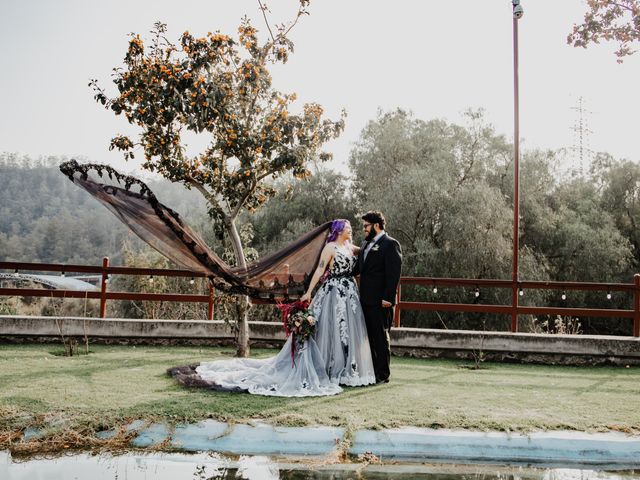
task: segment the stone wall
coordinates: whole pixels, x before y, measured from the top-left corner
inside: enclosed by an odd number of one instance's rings
[[[617,365],[640,365],[640,338],[629,337],[598,336],[586,335],[560,335],[496,332],[459,331],[409,328],[398,328],[391,331],[392,350],[395,355],[428,358],[455,358],[476,361],[498,361],[580,365],[612,364]],[[61,342],[61,336],[78,338],[84,343],[84,336],[88,337],[90,343],[187,345],[234,345],[234,333],[231,326],[221,321],[190,321],[113,319],[16,316],[0,316],[0,342],[9,343],[42,342]],[[285,339],[281,324],[274,322],[250,322],[250,336],[253,347],[279,347]]]

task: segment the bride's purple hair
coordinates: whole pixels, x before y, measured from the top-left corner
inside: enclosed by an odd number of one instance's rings
[[[325,241],[325,245],[336,240],[340,234],[344,231],[345,227],[350,224],[349,220],[345,219],[334,219],[331,224],[328,235]],[[325,270],[323,274],[319,280],[319,283],[323,283],[328,278],[329,274],[329,265],[327,265]]]
[[[346,226],[350,224],[349,220],[343,219],[336,219],[332,221],[327,238],[325,244],[335,241],[345,228]]]

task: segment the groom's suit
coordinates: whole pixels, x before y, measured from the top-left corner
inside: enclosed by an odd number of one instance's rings
[[[360,299],[363,309],[371,350],[376,379],[379,382],[388,380],[390,373],[389,365],[390,361],[390,352],[389,331],[391,327],[393,316],[393,308],[382,308],[382,299],[395,305],[397,287],[400,279],[402,259],[400,243],[385,233],[371,247],[367,252],[368,241],[363,243],[359,255],[355,273],[360,273]]]

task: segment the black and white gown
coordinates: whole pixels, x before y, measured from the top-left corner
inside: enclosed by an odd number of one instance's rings
[[[328,277],[318,289],[310,308],[316,319],[316,330],[313,337],[297,347],[294,358],[291,357],[291,335],[277,355],[266,359],[229,359],[203,363],[195,369],[201,379],[221,390],[242,391],[261,395],[291,397],[334,395],[342,391],[340,385],[361,386],[375,383],[375,376],[364,318],[355,281],[350,274],[357,260],[348,247],[337,246]]]

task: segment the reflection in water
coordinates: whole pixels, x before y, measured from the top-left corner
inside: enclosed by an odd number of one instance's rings
[[[196,466],[196,469],[193,475],[193,480],[216,480],[253,479],[276,480],[281,478],[279,471],[278,464],[267,457],[261,456],[242,456],[235,462],[226,461],[218,454],[210,454],[218,462],[211,463],[210,461]],[[235,468],[229,468],[231,463],[235,463]],[[216,464],[221,461],[224,465]]]
[[[374,465],[348,464],[326,465],[319,459],[298,463],[282,463],[265,456],[242,456],[238,458],[230,458],[214,453],[188,454],[145,454],[131,453],[119,456],[103,455],[94,456],[83,454],[50,459],[33,459],[26,461],[13,460],[8,453],[0,452],[0,480],[7,480],[182,480],[345,480],[349,479],[358,480],[524,480],[623,480],[640,479],[640,472],[635,471],[621,472],[606,472],[590,470],[564,469],[542,469],[481,465],[423,464],[406,464]]]

